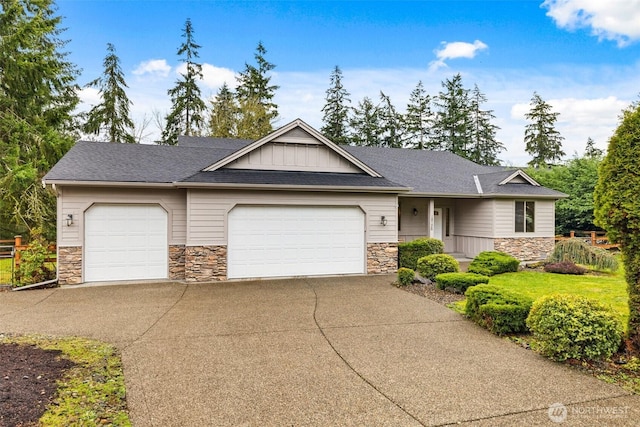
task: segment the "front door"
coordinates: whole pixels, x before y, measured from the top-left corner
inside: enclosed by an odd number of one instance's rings
[[[435,208],[434,211],[434,224],[433,237],[440,240],[443,240],[443,209],[441,208]]]

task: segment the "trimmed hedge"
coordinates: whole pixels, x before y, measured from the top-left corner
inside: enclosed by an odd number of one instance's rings
[[[434,278],[439,289],[451,289],[460,293],[464,293],[469,287],[481,284],[485,284],[489,282],[489,278],[490,277],[473,273],[441,273]]]
[[[417,264],[417,272],[423,277],[433,281],[438,274],[454,272],[459,272],[459,265],[458,261],[450,255],[444,254],[432,254],[418,259]]]
[[[415,273],[412,269],[406,268],[399,268],[397,273],[398,277],[398,283],[402,286],[407,286],[412,284],[415,278]]]
[[[510,272],[517,272],[519,267],[520,261],[513,257],[503,252],[493,251],[484,251],[476,256],[469,265],[468,272],[490,276]]]
[[[416,271],[418,259],[428,255],[443,253],[444,249],[444,245],[442,241],[434,238],[421,238],[408,242],[403,242],[398,244],[399,260],[399,267],[409,268]]]
[[[526,321],[533,302],[530,298],[517,294],[509,292],[501,288],[491,285],[479,285],[468,288],[465,294],[467,298],[465,311],[467,316],[480,325],[487,328],[492,332],[498,335],[502,335],[520,333],[525,333],[528,331]]]
[[[622,325],[610,308],[596,300],[580,296],[567,294],[555,294],[542,297],[534,303],[526,322],[534,337],[537,345],[541,353],[557,361],[563,361],[570,358],[591,360],[609,357],[618,350],[622,337]]]

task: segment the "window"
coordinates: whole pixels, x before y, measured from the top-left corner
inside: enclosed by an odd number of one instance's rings
[[[535,231],[535,202],[531,201],[515,201],[515,232],[531,232],[531,233]]]

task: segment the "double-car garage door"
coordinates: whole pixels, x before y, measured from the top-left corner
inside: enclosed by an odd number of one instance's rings
[[[283,277],[359,273],[365,273],[365,215],[359,207],[313,206],[238,206],[229,211],[227,224],[228,247],[227,278]],[[85,214],[84,281],[138,280],[143,279],[166,279],[168,275],[168,214],[160,205],[93,205]]]

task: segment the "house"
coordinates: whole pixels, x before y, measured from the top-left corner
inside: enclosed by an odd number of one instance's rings
[[[502,250],[524,260],[543,258],[554,246],[554,202],[565,195],[541,186],[522,171],[478,165],[451,153],[383,148],[337,146],[302,120],[295,120],[257,141],[187,137],[181,138],[177,146],[168,146],[78,142],[42,180],[57,192],[59,281],[63,284],[117,280],[167,279],[193,281],[393,272],[397,269],[397,243],[426,235],[443,240],[446,252],[456,252],[471,257],[484,250]]]

